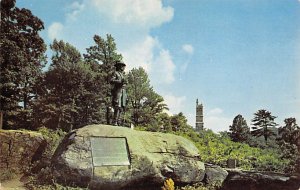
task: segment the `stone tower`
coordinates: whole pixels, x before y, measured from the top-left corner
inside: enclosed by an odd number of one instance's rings
[[[197,98],[196,103],[196,127],[195,125],[196,131],[200,132],[199,131],[203,130],[204,126],[203,113],[203,106],[201,103],[200,105]]]

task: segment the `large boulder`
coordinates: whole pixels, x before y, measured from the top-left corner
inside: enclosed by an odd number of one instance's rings
[[[135,186],[149,186],[153,185],[161,186],[166,178],[172,178],[176,184],[188,184],[200,182],[204,179],[205,169],[204,163],[199,160],[199,154],[197,148],[188,140],[182,137],[170,134],[158,133],[132,130],[128,128],[105,125],[91,125],[77,130],[67,135],[58,148],[54,155],[52,163],[54,175],[57,181],[66,185],[73,185],[83,187],[88,187],[91,189],[122,189],[131,188]],[[99,166],[96,162],[96,158],[92,150],[93,146],[91,140],[97,138],[117,138],[122,137],[126,138],[127,144],[129,165],[114,165],[114,164]],[[108,153],[103,151],[100,156],[104,156]],[[99,143],[107,141],[99,141]]]

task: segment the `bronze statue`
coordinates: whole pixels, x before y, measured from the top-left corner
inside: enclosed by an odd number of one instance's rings
[[[126,102],[127,100],[127,96],[126,92],[125,87],[127,83],[124,74],[124,72],[126,64],[120,61],[116,61],[115,64],[116,71],[115,72],[111,80],[112,85],[113,83],[112,94],[112,105],[114,110],[113,119],[113,125],[119,125],[123,122],[120,121],[120,115],[122,114],[120,113],[125,111]]]

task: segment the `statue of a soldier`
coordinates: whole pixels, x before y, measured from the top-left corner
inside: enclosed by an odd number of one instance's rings
[[[111,80],[112,86],[113,84],[112,93],[112,105],[114,110],[113,119],[113,125],[121,125],[122,122],[120,120],[121,112],[124,112],[126,104],[127,98],[125,87],[127,83],[124,75],[126,74],[124,72],[126,64],[120,61],[116,61],[115,64],[115,71]]]

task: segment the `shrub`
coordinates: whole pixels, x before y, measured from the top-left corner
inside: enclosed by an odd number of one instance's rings
[[[47,141],[47,145],[46,150],[44,154],[44,157],[49,158],[51,158],[53,154],[63,137],[64,137],[65,133],[61,129],[57,130],[52,130],[48,128],[42,127],[38,129],[38,132],[42,134],[46,139]]]
[[[267,148],[263,149],[254,147],[250,147],[248,144],[244,143],[233,142],[227,135],[222,134],[217,134],[210,130],[204,130],[199,133],[192,130],[182,132],[176,132],[175,134],[182,136],[194,142],[200,153],[202,162],[211,163],[225,167],[227,166],[226,161],[229,159],[238,159],[238,167],[245,170],[271,171],[278,172],[285,172],[289,168],[293,161],[289,159],[283,159],[280,152],[278,148]]]
[[[219,190],[217,189],[221,188],[222,183],[217,182],[212,184],[206,184],[199,182],[201,183],[197,183],[191,186],[192,185],[188,185],[180,188],[177,188],[177,190]]]

